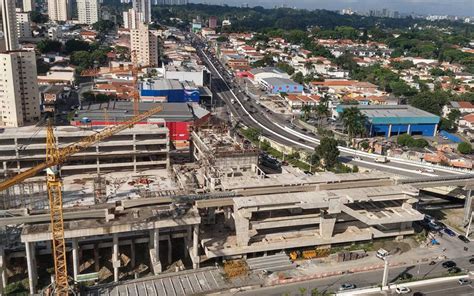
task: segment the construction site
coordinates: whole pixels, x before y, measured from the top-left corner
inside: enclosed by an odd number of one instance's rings
[[[164,291],[180,289],[190,294],[237,286],[239,282],[225,280],[238,275],[245,275],[248,269],[262,269],[264,265],[276,269],[293,268],[289,255],[296,250],[319,250],[318,256],[337,246],[386,238],[400,238],[414,234],[413,222],[422,220],[424,215],[415,208],[423,181],[415,183],[381,172],[338,174],[324,172],[308,175],[294,167],[284,166],[280,174],[265,174],[259,167],[259,151],[232,130],[220,125],[213,128],[207,126],[195,127],[190,131],[189,162],[177,164],[169,161],[169,133],[165,124],[155,123],[132,127],[135,122],[143,122],[147,116],[162,111],[161,105],[142,116],[133,117],[123,125],[115,125],[95,130],[73,127],[52,129],[48,127],[31,137],[26,131],[9,130],[0,135],[4,180],[2,186],[0,227],[2,231],[0,253],[1,287],[27,279],[27,287],[31,294],[58,289],[59,271],[66,275],[64,286],[68,289],[83,287],[85,295],[97,295],[84,286],[99,287],[108,293],[126,288],[123,283],[153,276],[154,284]],[[61,234],[55,233],[50,213],[57,209],[51,202],[51,185],[42,174],[49,166],[47,177],[57,180],[60,171],[64,175],[59,186]],[[58,160],[50,157],[51,140],[58,144]],[[262,256],[272,258],[270,263]]]

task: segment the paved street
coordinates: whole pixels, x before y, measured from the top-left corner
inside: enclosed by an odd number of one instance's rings
[[[202,56],[202,60],[206,63],[213,76],[212,90],[215,96],[221,99],[228,107],[230,111],[235,117],[237,122],[241,122],[247,126],[255,127],[261,130],[263,135],[288,146],[300,149],[313,151],[316,144],[309,139],[317,139],[317,135],[309,135],[299,127],[295,126],[293,130],[283,128],[288,124],[282,116],[274,116],[270,110],[256,104],[254,100],[245,100],[245,96],[236,83],[229,77],[225,78],[225,70],[216,59],[207,55],[199,48],[198,52]],[[359,160],[354,159],[353,155],[345,153],[341,153],[341,157],[343,162],[354,164],[371,169],[377,169],[383,171],[408,177],[453,175],[453,172],[442,170],[436,170],[432,173],[428,174],[419,172],[420,168],[409,164],[392,162],[385,164],[375,163],[373,159],[361,156]],[[231,93],[229,88],[233,88],[235,96]],[[228,82],[223,80],[228,78]]]

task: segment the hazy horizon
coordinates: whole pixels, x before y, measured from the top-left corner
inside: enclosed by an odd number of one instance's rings
[[[398,11],[402,13],[430,14],[445,15],[474,16],[474,0],[295,0],[291,1],[279,0],[225,0],[190,0],[190,2],[197,3],[219,4],[220,5],[224,4],[238,6],[245,3],[251,6],[261,6],[269,8],[285,4],[290,7],[304,8],[309,9],[317,9],[340,10],[346,8],[351,8],[358,11],[380,10],[384,8]]]

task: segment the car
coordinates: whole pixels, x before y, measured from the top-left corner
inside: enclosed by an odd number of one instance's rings
[[[449,268],[448,271],[449,274],[455,274],[461,272],[461,269],[458,267],[451,267],[453,268]]]
[[[399,294],[407,294],[411,292],[411,290],[407,287],[401,286],[403,287],[397,287],[396,289],[396,293]]]
[[[356,285],[354,284],[349,283],[345,283],[341,285],[339,289],[341,291],[355,289],[356,287]]]
[[[300,129],[304,132],[307,132],[307,129],[305,128]]]
[[[458,280],[458,283],[461,285],[466,285],[471,283],[471,280],[470,280],[466,278],[462,278]]]
[[[447,262],[443,262],[442,265],[443,268],[451,268],[456,267],[456,263],[452,261],[445,261]]]
[[[469,258],[469,263],[474,264],[474,257],[470,259]]]
[[[435,231],[440,231],[442,228],[436,223],[432,221],[427,224],[430,229],[430,230]]]
[[[456,236],[456,233],[450,229],[448,228],[444,228],[444,232],[450,236],[452,237]]]
[[[425,294],[421,292],[415,292],[414,291],[413,296],[424,296]]]
[[[463,235],[459,235],[458,238],[465,243],[470,243],[470,241],[467,237]]]

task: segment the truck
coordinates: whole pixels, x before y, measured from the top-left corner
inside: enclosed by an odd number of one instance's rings
[[[379,156],[375,158],[375,162],[380,163],[385,163],[389,162],[388,158],[385,156]]]

